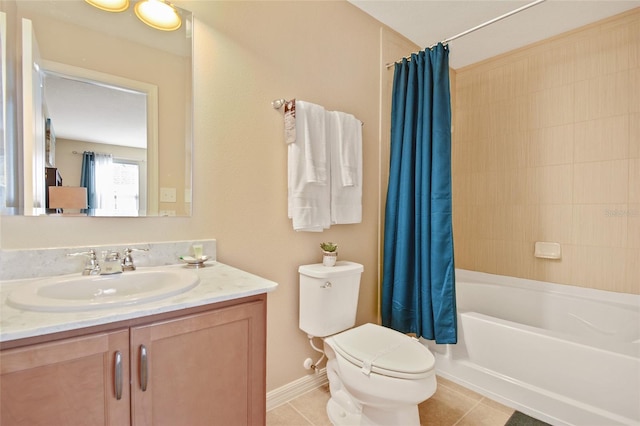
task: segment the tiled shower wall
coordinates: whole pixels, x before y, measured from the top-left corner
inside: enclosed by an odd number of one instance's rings
[[[491,273],[614,291],[640,294],[640,8],[563,35],[457,71],[455,88],[453,148],[453,206],[456,267]],[[535,241],[560,242],[562,249],[561,260],[544,260],[533,257]]]

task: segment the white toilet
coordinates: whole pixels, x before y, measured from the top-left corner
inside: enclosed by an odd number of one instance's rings
[[[331,397],[327,405],[328,416],[334,425],[419,425],[418,405],[436,392],[435,360],[430,351],[417,340],[394,330],[374,324],[367,324],[354,328],[360,282],[363,266],[354,262],[338,261],[334,267],[326,267],[321,264],[303,265],[299,267],[300,279],[300,304],[299,327],[311,337],[324,337],[324,351],[327,357],[327,375],[329,380]]]

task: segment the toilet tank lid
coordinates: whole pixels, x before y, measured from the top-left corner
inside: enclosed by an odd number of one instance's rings
[[[364,271],[363,265],[354,262],[344,261],[337,261],[335,266],[329,267],[323,265],[322,263],[305,265],[301,265],[298,270],[300,274],[315,278],[324,278],[361,273]]]

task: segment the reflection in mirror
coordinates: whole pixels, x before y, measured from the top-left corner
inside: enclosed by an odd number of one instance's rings
[[[8,177],[3,188],[0,182],[0,199],[4,214],[43,214],[57,212],[47,208],[48,185],[82,186],[83,157],[85,152],[110,159],[114,167],[106,184],[104,176],[96,190],[107,187],[111,192],[106,203],[89,207],[88,214],[106,216],[191,215],[192,97],[192,18],[190,12],[178,8],[183,23],[177,31],[159,31],[144,24],[136,18],[133,10],[135,2],[124,12],[112,13],[101,11],[82,0],[15,1],[0,0],[0,7],[5,8],[8,32],[18,34],[15,52],[9,50],[3,69],[21,75],[22,86],[7,87],[7,93],[18,93],[18,114],[9,117],[8,130],[12,125],[18,129],[17,135],[9,130],[1,162]],[[177,194],[168,200],[157,197],[161,193]],[[11,111],[13,97],[9,96],[6,110]]]
[[[89,196],[87,214],[95,216],[145,216],[147,207],[147,193],[157,194],[157,169],[147,170],[147,161],[157,158],[157,132],[153,131],[148,135],[147,129],[154,129],[157,125],[157,86],[66,65],[43,61],[44,87],[44,102],[47,108],[47,119],[45,123],[45,162],[49,172],[62,179],[62,186],[77,185],[85,186]],[[47,205],[49,214],[52,206]]]

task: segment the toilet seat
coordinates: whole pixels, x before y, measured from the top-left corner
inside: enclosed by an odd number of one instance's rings
[[[351,363],[360,368],[365,375],[375,373],[391,377],[406,379],[419,379],[433,375],[435,359],[429,350],[417,340],[392,329],[369,323],[346,331],[332,337],[334,351]]]

